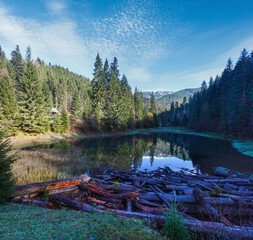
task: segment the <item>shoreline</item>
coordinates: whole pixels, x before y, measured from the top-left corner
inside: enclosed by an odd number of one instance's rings
[[[50,133],[35,135],[30,135],[18,134],[17,136],[13,136],[5,139],[9,139],[14,148],[20,148],[28,146],[41,144],[46,143],[52,143],[64,140],[70,140],[91,138],[104,137],[121,136],[125,136],[141,134],[148,135],[152,133],[167,133],[182,134],[193,135],[197,136],[217,139],[221,140],[230,141],[233,147],[243,154],[247,156],[253,157],[253,140],[239,139],[223,135],[220,135],[213,133],[198,132],[191,130],[183,128],[177,127],[164,127],[160,128],[139,129],[135,129],[119,132],[97,133],[89,133],[85,134],[69,133],[62,134],[49,132]]]

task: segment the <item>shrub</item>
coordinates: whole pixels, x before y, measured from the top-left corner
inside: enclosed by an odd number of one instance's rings
[[[2,135],[0,132],[0,204],[4,204],[13,193],[14,189],[14,181],[13,176],[11,171],[11,167],[15,160],[16,160],[16,156],[14,155],[10,155],[11,147],[9,141],[3,141],[2,139]]]
[[[165,214],[165,219],[166,217],[165,223],[163,227],[163,232],[169,239],[178,240],[186,240],[190,239],[190,234],[184,224],[184,220],[182,216],[177,212],[177,204],[175,203],[173,203],[174,209],[171,209],[170,213]]]

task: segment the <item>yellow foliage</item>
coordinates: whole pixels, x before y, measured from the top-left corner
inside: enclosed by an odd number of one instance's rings
[[[154,118],[153,113],[149,112],[148,112],[148,120],[153,121],[153,116]]]

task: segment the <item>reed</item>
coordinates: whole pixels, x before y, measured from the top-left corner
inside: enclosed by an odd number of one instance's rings
[[[28,184],[31,183],[45,181],[57,180],[69,178],[83,174],[90,170],[92,168],[96,167],[97,163],[93,161],[88,157],[84,155],[80,152],[72,151],[65,151],[61,149],[36,149],[34,150],[21,150],[18,154],[19,158],[13,166],[13,171],[16,181],[16,185]]]

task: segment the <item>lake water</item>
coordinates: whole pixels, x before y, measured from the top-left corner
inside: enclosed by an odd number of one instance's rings
[[[89,169],[90,174],[98,173],[101,165],[101,171],[110,165],[113,169],[127,170],[133,168],[137,170],[151,170],[160,167],[167,166],[176,171],[182,168],[195,169],[203,173],[207,173],[212,174],[214,168],[219,166],[235,170],[241,172],[253,173],[253,158],[242,154],[235,149],[229,141],[204,137],[200,136],[182,134],[162,133],[145,134],[103,137],[95,137],[78,140],[68,140],[56,143],[45,145],[36,146],[35,149],[59,149],[67,154],[72,153],[78,153],[82,156],[87,156],[92,162],[96,163],[96,169]],[[85,168],[76,168],[74,175],[82,174]],[[65,170],[68,171],[67,165]]]

